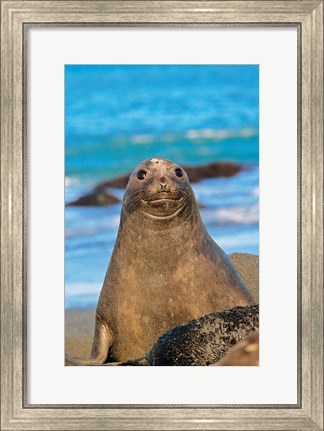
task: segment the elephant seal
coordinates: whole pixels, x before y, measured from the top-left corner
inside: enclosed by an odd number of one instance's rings
[[[211,313],[199,319],[193,320],[184,325],[173,328],[162,335],[154,345],[144,357],[139,359],[126,361],[117,365],[124,366],[132,365],[139,366],[143,365],[152,366],[203,366],[213,364],[218,361],[236,344],[250,336],[259,326],[259,305],[251,305],[253,306],[237,307],[226,311],[215,313]]]
[[[167,330],[209,313],[252,304],[253,299],[227,256],[209,235],[201,219],[197,203],[186,173],[180,166],[166,159],[154,158],[143,161],[132,173],[124,194],[118,234],[97,305],[94,340],[90,360],[68,358],[68,362],[80,365],[98,365],[110,362],[120,362],[129,359],[143,356],[159,337]]]

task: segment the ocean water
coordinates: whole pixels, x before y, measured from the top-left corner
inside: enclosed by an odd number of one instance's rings
[[[259,69],[256,65],[164,66],[155,65],[131,66],[101,66],[67,65],[65,71],[65,200],[68,202],[89,191],[97,182],[132,171],[137,164],[149,157],[164,157],[181,164],[197,165],[219,160],[235,161],[242,164],[243,170],[234,177],[205,180],[192,185],[198,200],[202,205],[201,214],[209,233],[227,253],[242,252],[259,254]],[[121,205],[117,204],[106,207],[65,207],[65,308],[92,307],[96,304],[117,233]],[[121,198],[124,190],[114,189],[112,193]]]

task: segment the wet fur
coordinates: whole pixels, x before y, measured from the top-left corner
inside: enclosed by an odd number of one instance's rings
[[[245,339],[254,332],[259,326],[259,304],[245,307],[239,307],[226,311],[218,313],[211,313],[199,319],[193,320],[184,325],[173,328],[162,335],[150,350],[143,358],[127,361],[117,365],[124,366],[202,366],[213,364],[218,361],[237,343]]]

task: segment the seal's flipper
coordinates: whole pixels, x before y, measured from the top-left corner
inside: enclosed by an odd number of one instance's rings
[[[96,322],[94,338],[90,359],[74,358],[68,355],[65,356],[65,365],[74,365],[79,366],[86,365],[84,366],[100,365],[104,364],[107,360],[110,349],[113,343],[113,338],[112,334],[107,325],[103,322],[96,318]]]
[[[91,360],[96,361],[100,364],[102,364],[107,361],[109,350],[113,343],[113,337],[108,325],[97,316],[96,317],[96,321],[94,339],[92,347],[91,355],[90,356]]]

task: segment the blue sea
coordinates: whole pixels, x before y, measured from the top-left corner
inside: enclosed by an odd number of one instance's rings
[[[259,254],[259,67],[254,65],[65,65],[65,199],[67,203],[88,192],[100,181],[130,172],[144,159],[154,157],[165,157],[179,164],[196,165],[217,161],[234,161],[243,165],[243,170],[234,177],[204,180],[192,185],[198,200],[202,206],[201,215],[211,236],[227,253],[240,252]],[[95,307],[116,237],[119,223],[120,204],[104,207],[65,207],[65,305],[67,309]],[[117,189],[111,191],[120,198],[123,194],[123,190]]]

